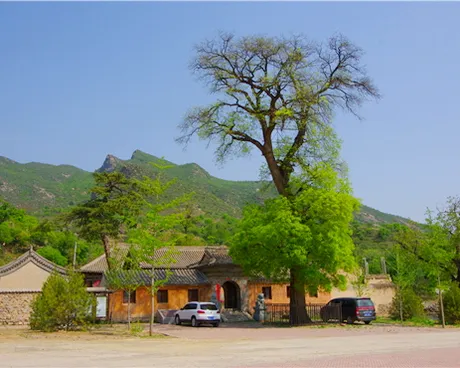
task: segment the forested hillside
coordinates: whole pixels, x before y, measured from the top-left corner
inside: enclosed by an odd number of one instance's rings
[[[180,165],[175,164],[140,151],[136,150],[128,160],[122,160],[109,154],[98,171],[106,171],[121,170],[129,175],[140,176],[144,175],[151,176],[157,175],[160,170],[151,164],[166,166],[161,172],[165,180],[176,179],[176,183],[168,191],[167,195],[168,199],[187,193],[193,192],[198,211],[210,217],[220,218],[225,214],[236,217],[240,217],[243,206],[249,203],[260,203],[265,199],[276,194],[273,186],[267,182],[247,181],[228,181],[211,176],[208,172],[195,163]],[[88,191],[94,183],[91,173],[69,165],[52,165],[37,163],[21,164],[0,156],[0,196],[13,205],[39,217],[54,215],[71,206],[88,198]],[[356,213],[356,220],[363,223],[379,224],[386,223],[404,223],[408,220],[398,216],[384,213],[364,205],[360,213]]]

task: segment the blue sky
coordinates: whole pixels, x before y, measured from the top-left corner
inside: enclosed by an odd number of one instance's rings
[[[108,152],[126,160],[136,148],[178,163],[196,162],[216,177],[238,180],[257,179],[261,159],[256,152],[251,158],[233,160],[219,167],[213,160],[213,150],[203,142],[194,142],[186,151],[173,140],[179,134],[177,127],[189,107],[212,101],[212,97],[189,71],[188,64],[193,54],[193,44],[216,35],[219,30],[232,31],[239,35],[257,34],[274,35],[302,33],[320,42],[336,32],[341,32],[366,51],[364,62],[383,95],[382,101],[368,103],[361,110],[364,122],[344,113],[337,114],[335,125],[343,141],[343,156],[348,163],[355,193],[366,204],[380,210],[422,220],[426,209],[441,205],[447,196],[459,194],[460,106],[458,99],[460,47],[460,3],[362,3],[298,3],[114,3],[0,3],[0,125],[0,154],[20,162],[36,161],[56,164],[67,163],[89,170],[99,168]]]

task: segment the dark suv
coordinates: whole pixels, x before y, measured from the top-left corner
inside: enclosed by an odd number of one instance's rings
[[[329,301],[327,305],[321,308],[320,315],[323,321],[326,322],[332,319],[344,321],[344,320],[351,324],[357,321],[362,321],[366,324],[370,324],[376,317],[375,307],[374,304],[370,298],[362,297],[344,297],[342,298],[336,298]]]

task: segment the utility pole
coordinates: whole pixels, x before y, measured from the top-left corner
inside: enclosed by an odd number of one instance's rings
[[[396,256],[396,260],[398,283],[397,287],[398,287],[397,291],[399,295],[399,309],[401,324],[403,324],[403,298],[401,285],[402,279],[401,281],[400,266],[400,249],[398,248]]]

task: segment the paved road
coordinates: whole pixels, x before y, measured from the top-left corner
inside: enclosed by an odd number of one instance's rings
[[[172,339],[105,339],[88,341],[80,340],[69,341],[56,339],[36,338],[9,339],[0,340],[0,367],[201,367],[331,367],[460,367],[460,331],[445,331],[430,329],[388,329],[383,328],[367,329],[332,329],[316,330],[303,328],[291,329],[254,329],[234,328],[230,339],[225,339],[225,329],[220,330],[220,339],[216,336],[212,339],[183,337]],[[199,328],[194,333],[213,335],[217,329]],[[171,329],[177,334],[189,334],[192,329],[185,327]],[[278,333],[282,338],[275,338]],[[239,338],[232,335],[239,334]]]
[[[361,354],[350,356],[340,356],[312,359],[294,362],[280,366],[283,367],[336,368],[410,368],[441,368],[460,367],[460,352],[458,348],[431,348],[423,351],[417,350],[413,350],[401,352],[380,354],[372,353]],[[265,368],[280,367],[279,364],[268,364],[263,366]]]

